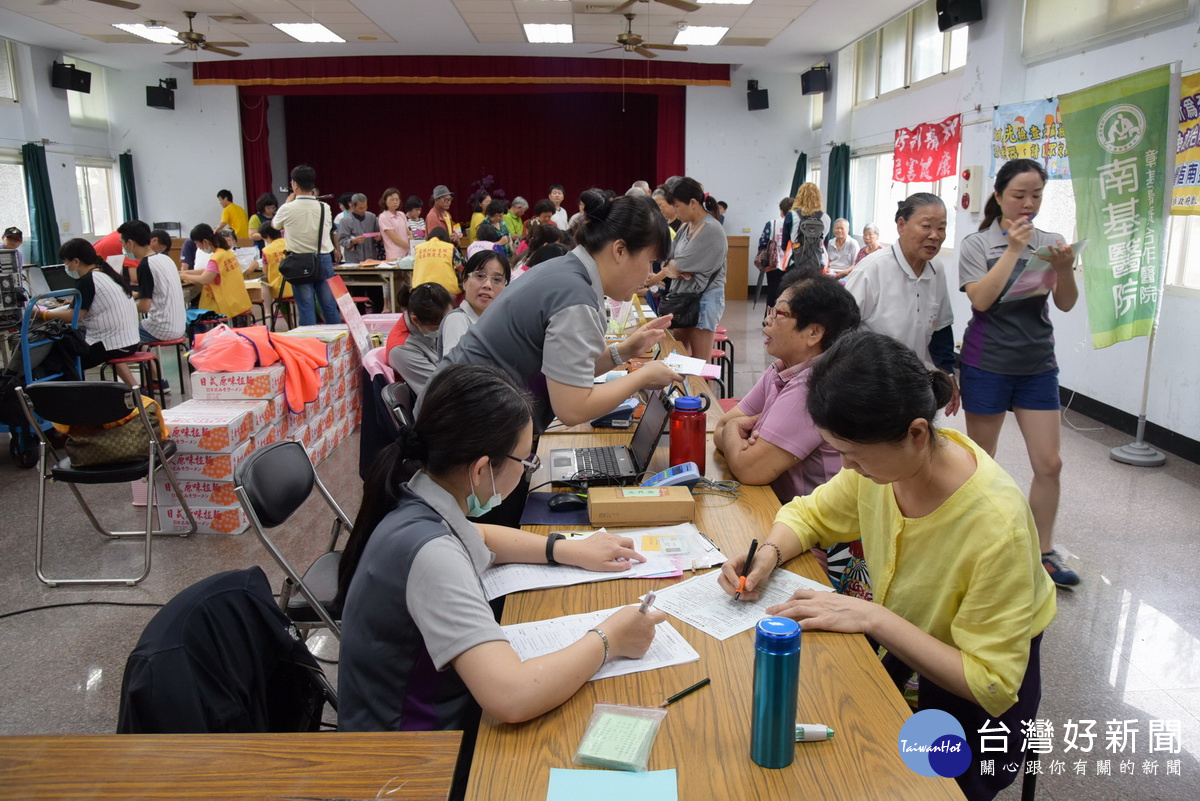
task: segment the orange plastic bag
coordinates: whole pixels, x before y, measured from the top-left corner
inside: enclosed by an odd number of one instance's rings
[[[195,370],[206,372],[231,372],[249,370],[257,365],[258,357],[256,349],[252,342],[225,325],[219,325],[209,332],[197,338],[197,344],[189,358]]]

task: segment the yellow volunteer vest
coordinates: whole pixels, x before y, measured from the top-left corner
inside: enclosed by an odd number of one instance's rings
[[[278,238],[264,246],[262,254],[267,281],[273,298],[280,298],[280,287],[284,282],[279,270],[279,265],[285,256],[286,242],[284,238]],[[292,284],[287,284],[281,297],[288,298],[293,296]]]
[[[453,265],[454,245],[435,239],[419,244],[414,250],[414,266],[411,286],[416,287],[423,283],[431,282],[440,284],[453,296],[461,292]]]
[[[244,278],[238,259],[230,250],[218,249],[209,258],[217,262],[220,283],[211,283],[204,286],[200,302],[200,308],[211,310],[229,318],[248,313],[251,309],[251,302],[245,286]]]

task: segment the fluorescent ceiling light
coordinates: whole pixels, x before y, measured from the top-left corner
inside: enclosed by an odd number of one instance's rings
[[[677,45],[686,45],[709,46],[718,44],[728,31],[728,27],[690,26],[684,30],[679,32],[675,38],[673,43]]]
[[[320,23],[274,23],[273,27],[302,42],[311,43],[342,43],[346,41]]]
[[[572,24],[534,24],[527,23],[523,26],[529,43],[573,43],[573,38]]]
[[[149,27],[143,24],[112,24],[113,27],[156,43],[165,44],[180,44],[177,35],[177,31],[164,27]]]

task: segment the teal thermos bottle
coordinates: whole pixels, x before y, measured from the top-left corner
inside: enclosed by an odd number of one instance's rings
[[[800,660],[801,628],[795,620],[779,617],[767,617],[756,625],[751,755],[755,763],[766,768],[785,768],[793,762],[795,751],[795,727]]]

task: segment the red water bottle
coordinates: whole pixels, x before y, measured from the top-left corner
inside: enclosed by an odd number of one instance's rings
[[[709,398],[702,396],[679,396],[674,399],[674,408],[670,416],[669,459],[669,466],[690,462],[695,463],[702,476],[706,471],[706,412],[710,404]]]

